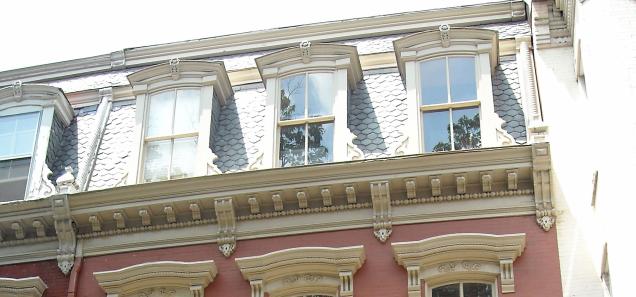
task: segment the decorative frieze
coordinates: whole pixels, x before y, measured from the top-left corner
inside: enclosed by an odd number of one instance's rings
[[[227,197],[225,198],[218,198],[214,201],[216,217],[218,226],[218,237],[217,242],[219,250],[225,257],[229,257],[236,249],[236,238],[235,234],[236,228],[236,218],[233,201],[232,197]]]
[[[390,189],[388,181],[380,181],[376,182],[371,182],[370,185],[371,194],[373,210],[373,219],[374,235],[379,241],[384,243],[388,239],[392,232],[391,211]]]

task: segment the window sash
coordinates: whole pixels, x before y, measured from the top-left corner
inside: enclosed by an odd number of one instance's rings
[[[466,102],[479,101],[477,87],[478,89],[477,76],[477,59],[472,55],[449,55],[451,56],[438,57],[421,61],[420,60],[417,73],[418,79],[418,101],[420,106],[436,106],[446,104],[462,104]],[[462,100],[461,99],[454,101],[452,96],[453,84],[451,84],[451,75],[449,59],[453,58],[472,58],[473,64],[473,81],[474,99]],[[424,103],[424,91],[422,69],[423,65],[428,62],[432,62],[438,60],[444,60],[445,82],[445,89],[446,97],[445,102],[439,103],[430,103],[428,104]]]
[[[0,125],[6,125],[2,131],[0,131],[0,140],[11,141],[11,145],[2,141],[2,149],[8,150],[4,153],[0,149],[0,160],[7,160],[24,158],[32,156],[34,151],[40,122],[40,112],[30,112],[0,117]],[[16,151],[18,143],[18,135],[26,135],[31,137],[27,141],[20,144],[25,145],[26,150]],[[19,127],[19,120],[26,120],[26,127]]]
[[[279,89],[277,101],[278,101],[277,117],[279,122],[285,122],[290,121],[295,122],[303,119],[309,121],[315,118],[322,118],[334,115],[333,109],[335,104],[335,86],[333,80],[335,75],[331,72],[305,72],[301,74],[295,74],[280,78],[279,79],[278,87]],[[296,115],[292,115],[288,118],[283,118],[282,111],[282,93],[285,80],[303,76],[303,116]],[[310,90],[311,92],[310,83],[310,76],[314,76],[317,75],[323,75],[328,76],[328,80],[323,80],[323,83],[327,82],[327,92],[320,92],[321,88],[317,88],[318,92],[318,95],[328,96],[330,106],[328,108],[330,112],[326,114],[310,115],[310,110],[314,105],[310,100]],[[318,99],[318,104],[321,102]]]
[[[172,139],[186,137],[190,137],[194,135],[198,135],[199,117],[201,109],[200,103],[202,94],[200,88],[173,88],[153,93],[148,96],[147,110],[145,118],[144,139],[146,141],[151,141],[165,139]],[[169,133],[161,132],[151,135],[149,130],[151,127],[151,118],[153,97],[164,93],[172,93],[170,112],[171,120],[170,118]],[[179,97],[179,92],[187,92],[189,91],[197,91],[199,96],[196,102],[196,111],[194,115],[196,119],[194,126],[191,131],[183,131],[175,132],[177,125],[177,113]]]
[[[479,144],[474,147],[470,148],[457,148],[455,141],[455,120],[453,113],[460,110],[470,110],[475,109],[478,117],[480,121],[482,116],[480,108],[473,105],[466,105],[469,107],[465,107],[462,105],[458,105],[462,107],[454,108],[454,107],[438,109],[424,109],[420,112],[421,118],[420,122],[422,127],[420,130],[422,137],[422,144],[424,152],[437,152],[431,148],[431,150],[427,149],[426,134],[427,125],[424,123],[426,120],[426,113],[433,113],[441,111],[448,111],[448,121],[443,123],[448,124],[450,144],[450,150],[436,150],[439,151],[448,151],[470,149],[477,148],[481,147],[481,125],[479,125],[479,129],[480,139]]]
[[[334,121],[316,121],[314,122],[302,122],[296,125],[284,125],[279,128],[278,155],[278,167],[288,167],[315,164],[321,164],[333,161],[334,132],[335,126]],[[294,127],[295,126],[303,127],[303,140],[304,144],[303,151],[303,164],[290,164],[292,165],[283,164],[283,154],[288,151],[283,149],[282,143],[283,139],[283,129]],[[331,139],[326,139],[327,145],[327,156],[324,162],[316,162],[310,159],[310,155],[313,149],[318,149],[316,148],[310,147],[310,125],[328,125],[324,134],[320,136],[327,136]]]

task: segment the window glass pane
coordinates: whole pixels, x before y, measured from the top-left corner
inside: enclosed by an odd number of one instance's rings
[[[148,112],[148,117],[146,135],[148,137],[163,135],[168,135],[172,134],[172,126],[173,114],[175,99],[175,91],[173,90],[168,91],[155,94],[150,97],[150,102]]]
[[[168,174],[170,163],[172,149],[171,148],[172,145],[171,140],[160,141],[146,143],[144,171],[144,181],[147,182],[159,181],[168,179]]]
[[[13,134],[0,134],[0,157],[7,157],[13,155],[13,150],[15,146],[14,142],[15,138]]]
[[[308,163],[313,164],[329,162],[333,160],[333,131],[334,123],[317,123],[308,125]]]
[[[480,121],[479,114],[479,110],[478,106],[473,108],[455,109],[454,108],[452,113],[453,123],[453,131],[454,149],[456,150],[478,148],[481,146]]]
[[[305,74],[285,78],[281,80],[280,114],[280,119],[283,120],[296,119],[305,117]]]
[[[177,96],[174,119],[174,127],[173,132],[174,134],[194,132],[198,132],[199,118],[200,90],[196,89],[182,89],[177,91]]]
[[[334,99],[333,80],[333,75],[326,73],[312,73],[308,75],[308,117],[314,117],[326,115],[331,115],[332,113]]]
[[[476,100],[477,98],[476,82],[474,57],[448,57],[449,69],[449,77],[451,100],[453,102],[458,102],[472,100]]]
[[[464,283],[463,286],[463,296],[466,297],[492,297],[491,285],[487,284],[475,283]]]
[[[421,101],[423,105],[444,103],[448,102],[447,84],[445,58],[440,59],[436,59],[420,63],[421,96]]]
[[[281,127],[280,146],[279,161],[281,167],[304,165],[305,161],[305,125],[299,125],[297,126],[291,126]]]
[[[31,154],[33,149],[35,138],[35,129],[30,131],[19,132],[15,134],[14,150],[13,153],[15,155],[22,155]]]
[[[15,130],[15,121],[13,117],[11,116],[6,116],[4,117],[0,117],[0,135],[10,134],[14,132]]]
[[[448,285],[442,286],[432,289],[432,297],[460,297],[460,289],[459,284],[452,284]]]
[[[448,151],[451,150],[450,127],[450,119],[448,110],[441,111],[425,112],[423,114],[424,143],[425,152]]]
[[[196,155],[197,138],[183,138],[174,140],[172,156],[171,176],[169,177],[172,179],[179,178],[183,178],[193,176],[194,171],[194,167]]]
[[[26,113],[28,114],[24,114],[16,115],[16,131],[32,131],[37,129],[37,126],[39,118],[39,113]]]
[[[20,159],[0,161],[0,190],[0,202],[20,200],[24,199],[30,164],[30,158],[23,158]]]

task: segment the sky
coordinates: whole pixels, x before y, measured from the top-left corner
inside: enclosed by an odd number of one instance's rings
[[[122,49],[244,32],[313,23],[437,8],[487,2],[494,0],[356,1],[335,0],[303,1],[278,0],[258,1],[235,0],[223,1],[204,1],[182,0],[177,1],[111,0],[98,2],[89,0],[80,1],[72,0],[46,1],[20,0],[16,1],[3,1],[2,6],[3,14],[0,18],[0,30],[3,36],[0,46],[0,71],[105,54]]]

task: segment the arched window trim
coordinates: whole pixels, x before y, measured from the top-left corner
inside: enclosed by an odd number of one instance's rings
[[[245,279],[249,281],[252,289],[251,297],[262,297],[267,293],[272,297],[304,296],[314,294],[336,296],[353,296],[353,276],[364,262],[365,258],[363,245],[339,248],[317,247],[304,247],[288,249],[274,252],[259,256],[240,258],[234,259]]]
[[[522,253],[525,248],[526,237],[524,233],[514,234],[498,235],[474,233],[459,233],[433,237],[417,241],[391,243],[396,261],[406,268],[408,276],[408,286],[409,296],[421,296],[420,280],[424,280],[427,285],[434,286],[438,284],[455,280],[469,279],[485,281],[489,281],[499,277],[502,293],[515,292],[514,282],[513,263]]]
[[[12,278],[0,278],[0,297],[41,297],[44,293],[48,286],[43,282],[41,278],[36,276],[37,277],[32,277],[16,279]]]

